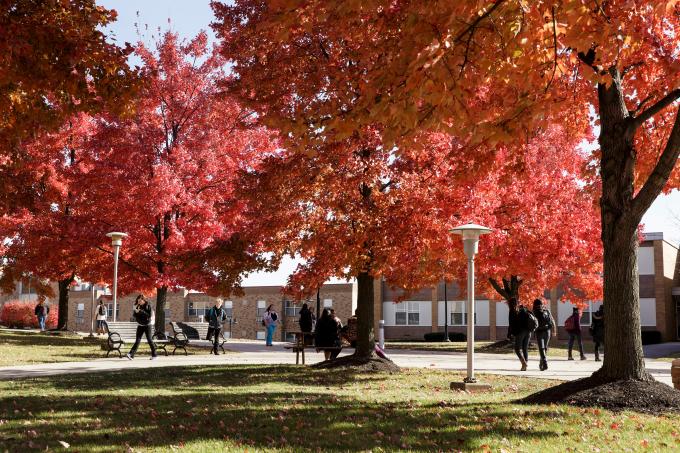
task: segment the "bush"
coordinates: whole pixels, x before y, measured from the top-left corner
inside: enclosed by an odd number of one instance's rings
[[[38,328],[39,326],[37,318],[34,313],[36,303],[14,300],[5,303],[0,311],[0,323],[11,328],[22,328],[27,327]],[[58,319],[58,307],[49,304],[50,310],[46,322],[46,328],[52,328],[56,327]]]
[[[643,330],[641,333],[642,340],[642,344],[644,345],[657,344],[662,342],[662,335],[660,331],[650,330]]]
[[[424,334],[424,340],[430,342],[441,342],[445,340],[445,336],[444,332],[432,332]],[[466,336],[464,333],[454,332],[449,332],[449,337],[450,341],[457,342],[466,342]]]

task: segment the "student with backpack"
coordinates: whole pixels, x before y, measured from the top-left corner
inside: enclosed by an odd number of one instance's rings
[[[278,320],[278,315],[274,309],[273,303],[266,310],[263,317],[263,322],[266,329],[266,346],[273,346],[273,337],[276,327]]]
[[[106,333],[107,306],[104,305],[102,300],[100,299],[98,303],[96,320],[96,324],[97,334],[100,335]]]
[[[212,335],[213,339],[213,349],[211,350],[211,354],[219,355],[218,350],[220,334],[221,334],[222,325],[227,318],[227,313],[222,307],[223,303],[223,299],[217,298],[214,306],[209,310],[208,315],[209,328],[208,329],[208,340]]]
[[[520,371],[526,371],[528,362],[528,347],[531,334],[537,328],[538,323],[534,315],[530,312],[524,306],[519,304],[517,299],[513,297],[508,300],[509,310],[509,330],[514,339],[514,350],[520,361],[522,366]]]
[[[575,340],[578,340],[578,344],[581,360],[588,360],[584,353],[581,330],[580,320],[581,316],[578,308],[574,306],[572,315],[565,320],[565,329],[569,335],[568,348],[568,360],[574,360],[572,353],[573,347]]]
[[[133,316],[138,325],[136,332],[136,340],[126,357],[127,359],[132,360],[140,344],[142,336],[145,336],[151,350],[151,360],[156,360],[156,351],[152,336],[152,327],[153,313],[150,304],[142,294],[139,294],[135,301],[133,312]]]
[[[547,354],[551,333],[557,336],[556,324],[552,315],[549,309],[545,307],[541,299],[535,299],[533,303],[533,312],[538,324],[535,335],[539,351],[540,358],[539,369],[543,371],[548,369]]]

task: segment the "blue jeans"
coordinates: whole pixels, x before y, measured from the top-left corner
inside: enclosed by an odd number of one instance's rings
[[[276,328],[276,324],[272,323],[266,327],[266,345],[272,345],[273,335]]]
[[[38,320],[41,332],[45,330],[45,326],[46,318],[45,316],[38,316]]]

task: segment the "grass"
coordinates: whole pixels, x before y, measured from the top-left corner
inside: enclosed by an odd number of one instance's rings
[[[399,350],[418,350],[442,352],[459,352],[463,353],[467,351],[467,344],[464,342],[431,342],[419,341],[407,342],[399,341],[391,342],[386,343],[386,350],[394,349]],[[474,350],[478,353],[507,354],[513,354],[514,350],[510,347],[493,347],[495,342],[483,341],[476,341]],[[549,357],[568,357],[568,352],[567,341],[561,340],[556,340],[553,338],[550,343],[548,354]],[[590,359],[594,359],[594,344],[584,337],[584,352]],[[538,354],[538,350],[533,339],[530,345],[530,352]],[[575,344],[574,351],[574,358],[577,359],[579,355],[577,346]]]
[[[462,374],[431,370],[407,370],[399,374],[358,374],[291,366],[258,366],[250,365],[138,370],[0,382],[0,451],[64,450],[60,441],[81,452],[142,451],[146,452],[281,451],[526,451],[556,452],[571,451],[676,451],[680,446],[676,416],[652,416],[564,406],[525,406],[512,403],[517,398],[554,384],[549,381],[486,375],[484,380],[495,385],[492,393],[473,395],[448,390],[449,381],[462,379]]]
[[[104,358],[106,354],[99,345],[105,341],[105,336],[93,339],[72,335],[64,336],[35,332],[5,329],[0,329],[0,366],[27,365],[31,364],[82,361]],[[188,354],[206,354],[210,351],[206,348],[194,348],[187,346]],[[148,353],[148,346],[144,340],[139,348],[142,354]],[[109,357],[118,357],[115,352]],[[123,346],[123,352],[130,348]]]

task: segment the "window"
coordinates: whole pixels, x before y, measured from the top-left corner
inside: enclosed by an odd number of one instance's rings
[[[466,310],[466,301],[450,301],[448,303],[450,312],[449,319],[449,325],[454,326],[466,326],[468,321],[467,317],[468,318]],[[475,313],[475,324],[479,323],[478,322],[477,317],[477,313]]]
[[[113,302],[108,302],[104,304],[106,306],[107,310],[107,321],[113,321]],[[120,304],[117,304],[116,309],[116,320],[119,320],[120,310]]]
[[[323,308],[332,308],[333,304],[333,300],[331,299],[324,299],[323,302]]]
[[[172,317],[172,312],[170,308],[164,308],[164,317],[166,322],[168,322],[172,320],[171,315]]]
[[[76,323],[79,324],[83,324],[84,322],[84,303],[78,303],[76,309]]]
[[[257,331],[256,334],[256,339],[259,340],[265,340],[266,335],[264,331]]]
[[[285,336],[285,341],[288,342],[294,343],[296,340],[296,335],[293,333],[291,333],[287,332]]]
[[[403,302],[396,305],[395,314],[395,325],[420,325],[420,304],[416,302]]]
[[[225,331],[222,333],[225,339],[231,339],[231,332],[229,331]]]
[[[205,302],[189,302],[188,307],[188,317],[196,317],[203,316],[205,319],[210,309],[209,303]]]
[[[582,311],[581,322],[582,325],[590,325],[591,323],[592,302],[588,302],[586,306],[584,307]]]
[[[223,309],[225,310],[227,318],[230,319],[232,318],[233,314],[233,301],[224,301],[223,305]]]
[[[257,303],[256,321],[259,323],[261,322],[266,309],[266,301],[262,300],[258,300]]]
[[[21,294],[36,294],[36,289],[34,285],[32,283],[32,278],[30,278],[24,283],[23,281],[21,284]]]
[[[285,316],[288,317],[293,317],[293,318],[298,316],[298,308],[295,304],[295,301],[285,300],[284,303]]]

